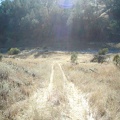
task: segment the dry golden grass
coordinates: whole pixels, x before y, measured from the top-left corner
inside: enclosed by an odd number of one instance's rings
[[[11,106],[22,101],[23,101],[29,97],[39,88],[47,87],[49,82],[50,70],[50,65],[45,63],[48,61],[33,60],[29,59],[24,59],[26,60],[21,59],[5,58],[4,57],[3,62],[0,62],[0,71],[4,71],[0,74],[6,73],[6,71],[9,71],[9,74],[8,79],[4,78],[5,79],[0,79],[0,116],[0,120],[2,119],[2,113],[6,120],[7,119],[13,119],[15,115],[11,115],[13,114],[17,114],[18,111],[20,106],[17,108],[16,106],[13,111],[11,107]],[[4,112],[7,112],[10,111],[10,115],[4,116]]]
[[[119,120],[120,114],[120,73],[119,69],[116,68],[113,63],[105,63],[101,64],[95,63],[91,63],[87,62],[89,63],[79,63],[79,65],[64,64],[64,70],[68,78],[68,80],[72,81],[83,93],[88,94],[88,96],[90,107],[94,113],[96,115],[94,116],[96,119],[103,120]]]
[[[49,98],[48,99],[51,103],[52,101],[52,104],[60,105],[62,101],[64,103],[65,102],[65,98],[64,93],[65,92],[64,89],[64,84],[63,77],[58,65],[56,64],[55,63],[53,70],[54,68],[53,80],[50,82],[53,82],[49,85],[52,85],[48,87],[52,87],[52,90],[49,92],[51,92]]]
[[[64,96],[68,93],[63,90],[71,90],[72,92],[73,88],[68,88],[65,89],[63,77],[59,67],[56,62],[61,63],[66,76],[68,81],[68,83],[72,82],[77,90],[81,96],[84,95],[93,114],[94,120],[120,120],[120,71],[112,62],[100,64],[96,63],[92,63],[89,61],[93,58],[93,54],[78,54],[78,64],[76,65],[71,64],[70,59],[71,54],[67,53],[57,52],[59,53],[50,53],[45,59],[41,56],[34,58],[34,54],[25,59],[17,58],[18,59],[8,58],[4,58],[2,64],[10,71],[8,79],[1,82],[0,85],[4,87],[0,87],[0,99],[0,114],[0,120],[30,120],[60,120],[64,119],[73,120],[78,120],[75,118],[71,117],[73,111],[76,111],[80,106],[71,105],[73,108],[70,107],[68,101],[70,100]],[[54,70],[55,73],[53,77],[53,88],[54,88],[48,100],[46,97],[47,93],[48,86],[49,88],[51,70],[51,66],[54,61],[55,63]],[[71,97],[76,94],[68,91],[69,95],[66,96],[69,97],[70,95],[71,104],[75,102],[75,105],[77,105],[77,97]],[[81,109],[81,115],[83,111],[85,120],[87,120],[87,112]],[[75,112],[77,113],[73,115],[79,115],[79,113]],[[81,103],[82,107],[84,105]],[[68,84],[70,87],[71,84]]]

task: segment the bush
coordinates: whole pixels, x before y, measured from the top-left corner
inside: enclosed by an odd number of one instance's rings
[[[92,58],[91,62],[96,62],[101,63],[105,62],[106,58],[106,56],[102,55],[95,55],[93,59]]]
[[[14,55],[19,53],[21,51],[17,48],[11,48],[8,52],[9,55]]]
[[[113,63],[114,62],[116,66],[120,66],[120,56],[119,55],[115,55],[113,59]]]
[[[108,48],[104,48],[100,50],[99,50],[98,54],[100,55],[104,55],[108,53],[109,49]]]
[[[48,49],[45,45],[43,48],[44,52],[48,52]]]
[[[76,63],[77,61],[78,55],[76,53],[72,53],[71,57],[71,61],[72,63]]]
[[[107,54],[109,50],[107,49],[109,48],[104,48],[100,50],[99,51],[97,55],[94,55],[94,58],[90,61],[92,62],[96,62],[101,63],[105,62],[108,57],[106,54]]]
[[[0,61],[2,61],[2,57],[3,57],[1,53],[0,54]]]

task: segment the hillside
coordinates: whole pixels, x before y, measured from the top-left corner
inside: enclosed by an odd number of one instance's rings
[[[97,120],[95,119],[104,120],[120,120],[120,78],[119,69],[114,65],[112,61],[114,54],[110,54],[110,60],[101,64],[96,62],[90,62],[94,55],[92,54],[84,54],[78,53],[78,61],[77,59],[78,64],[72,64],[70,60],[71,54],[66,52],[57,52],[41,53],[36,58],[36,53],[30,53],[27,57],[24,51],[23,54],[15,56],[5,56],[0,64],[0,97],[0,119],[3,120],[45,120],[49,119],[56,120],[61,120],[65,119],[70,120]]]

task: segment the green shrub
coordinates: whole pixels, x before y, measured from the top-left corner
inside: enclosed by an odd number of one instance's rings
[[[94,58],[90,61],[92,62],[96,62],[101,63],[105,62],[108,57],[106,54],[108,53],[109,49],[108,48],[104,48],[100,50],[99,51],[97,55],[94,55]]]
[[[19,53],[21,51],[17,48],[11,48],[8,52],[9,55],[14,55]]]
[[[99,50],[98,54],[100,55],[104,55],[108,53],[109,49],[108,48],[104,48],[100,50]]]
[[[114,62],[116,66],[120,66],[120,56],[119,55],[115,55],[113,59],[113,63]]]
[[[44,52],[48,52],[48,49],[45,45],[43,48]]]
[[[76,63],[77,61],[78,55],[76,53],[72,53],[71,58],[71,63]]]
[[[95,55],[93,59],[92,58],[91,62],[96,62],[101,63],[105,62],[106,58],[106,56],[102,55]]]
[[[2,61],[2,57],[3,57],[1,53],[0,54],[0,61]]]

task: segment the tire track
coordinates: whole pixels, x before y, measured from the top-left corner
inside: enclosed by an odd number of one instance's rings
[[[22,112],[21,114],[22,118],[20,119],[25,120],[32,120],[36,119],[36,116],[39,119],[44,118],[44,119],[59,120],[95,120],[91,111],[88,103],[86,99],[85,100],[85,95],[82,94],[82,92],[79,92],[72,82],[69,82],[66,77],[62,67],[60,63],[54,62],[53,63],[51,69],[50,81],[49,84],[47,88],[39,89],[37,90],[33,96],[29,99],[27,104],[29,106],[27,110],[25,109],[24,111],[25,115],[22,115]],[[19,119],[19,115],[16,119],[17,120]],[[56,116],[56,112],[57,110],[57,114]]]
[[[68,100],[69,104],[67,105],[70,106],[70,110],[69,112],[71,113],[69,113],[72,119],[75,120],[94,120],[93,115],[91,111],[88,103],[86,99],[85,100],[85,95],[81,94],[83,93],[78,93],[78,91],[76,87],[75,88],[74,84],[68,81],[62,68],[60,64],[58,63],[59,66],[63,76],[64,82],[64,88],[66,92],[66,96]]]
[[[50,82],[48,88],[48,93],[50,94],[53,90],[53,83],[54,71],[54,64],[53,62],[52,66],[50,78]],[[49,95],[48,94],[48,96],[49,96]]]

